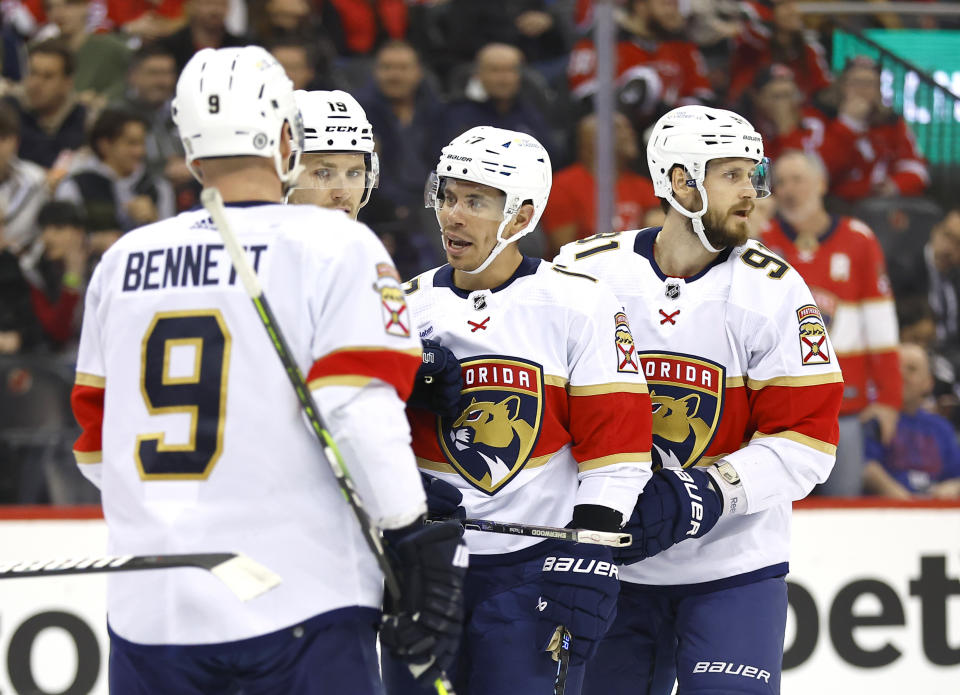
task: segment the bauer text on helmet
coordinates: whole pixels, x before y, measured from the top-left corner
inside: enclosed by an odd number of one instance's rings
[[[502,206],[498,203],[495,209],[490,208],[488,199],[482,207],[476,203],[478,197],[463,196],[463,213],[498,223],[495,241],[490,251],[475,268],[461,270],[471,274],[480,273],[488,267],[506,246],[534,230],[546,206],[552,181],[551,163],[547,152],[535,138],[524,133],[487,126],[479,126],[466,131],[443,148],[437,168],[428,181],[425,193],[425,204],[435,209],[442,228],[441,212],[449,196],[445,195],[448,180],[464,182],[494,189],[503,194]],[[524,227],[508,238],[503,234],[525,203],[533,206],[533,213]]]
[[[343,91],[298,91],[294,94],[304,122],[305,144],[302,161],[304,170],[298,179],[289,200],[297,204],[314,204],[325,208],[342,210],[355,219],[359,211],[368,201],[379,180],[379,160],[376,152],[372,129],[364,111],[354,97]]]
[[[704,227],[704,220],[711,217],[715,220],[727,211],[715,210],[707,217],[710,204],[708,192],[704,184],[709,162],[716,160],[739,160],[743,165],[741,182],[745,197],[760,198],[769,195],[769,163],[764,156],[762,138],[748,121],[732,111],[694,105],[674,109],[659,119],[653,129],[647,148],[647,160],[656,195],[669,203],[674,210],[691,220],[693,230],[705,248],[713,253],[723,249],[710,241]],[[698,192],[699,208],[690,209],[677,200],[674,192],[673,171],[679,166],[685,174],[684,185]],[[740,215],[749,215],[753,202],[738,208]],[[715,229],[717,238],[723,236],[723,232]],[[737,174],[731,171],[728,178]],[[732,236],[739,237],[739,231]]]
[[[296,177],[304,140],[302,122],[294,98],[292,84],[279,64],[268,52],[256,45],[239,48],[204,49],[196,53],[185,66],[178,80],[172,111],[185,150],[187,163],[195,177],[200,178],[194,162],[201,159],[240,156],[254,156],[272,159],[281,182],[287,187]],[[290,161],[282,161],[281,148],[285,122],[289,126],[292,137]]]

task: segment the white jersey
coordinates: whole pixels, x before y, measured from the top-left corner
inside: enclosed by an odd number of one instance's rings
[[[653,246],[659,228],[595,236],[563,247],[555,262],[605,281],[624,305],[637,339],[637,350],[650,391],[653,408],[653,466],[706,466],[722,458],[732,463],[741,479],[747,503],[733,515],[724,514],[714,528],[702,538],[684,541],[651,558],[621,569],[621,580],[650,585],[687,585],[737,577],[743,582],[787,572],[791,502],[807,495],[815,484],[826,479],[835,460],[838,410],[842,394],[842,377],[821,316],[806,285],[795,270],[756,241],[725,251],[700,273],[685,279],[665,276],[654,261]]]
[[[195,644],[228,642],[268,633],[339,607],[380,607],[382,576],[300,410],[298,398],[206,212],[199,209],[124,235],[102,258],[88,289],[73,402],[83,432],[75,448],[81,470],[101,487],[110,551],[116,555],[241,551],[281,576],[281,586],[243,605],[208,573],[185,569],[110,575],[108,595],[109,622],[122,638],[146,644]],[[420,342],[411,332],[400,282],[385,250],[369,230],[340,213],[312,207],[262,203],[227,206],[226,215],[256,269],[294,357],[307,378],[373,519],[390,528],[410,523],[426,509],[402,408],[420,361]]]
[[[464,382],[458,418],[440,418],[423,410],[409,409],[415,451],[420,468],[460,488],[468,517],[562,527],[571,521],[575,504],[603,505],[629,517],[639,493],[650,476],[649,420],[635,414],[649,409],[649,396],[637,363],[629,325],[614,294],[591,278],[571,273],[540,260],[525,258],[509,281],[492,290],[463,291],[454,285],[450,265],[421,274],[406,286],[420,337],[437,340],[459,358]],[[538,539],[467,531],[466,540],[472,554],[506,553],[533,545]]]

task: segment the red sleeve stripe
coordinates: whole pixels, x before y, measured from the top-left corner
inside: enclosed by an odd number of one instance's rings
[[[572,452],[576,460],[584,464],[609,457],[624,454],[634,457],[634,452],[649,452],[652,446],[651,429],[652,408],[649,394],[617,392],[590,396],[570,396],[569,401],[569,429],[573,442]]]
[[[357,379],[378,379],[393,386],[400,398],[405,401],[409,396],[412,390],[416,373],[421,363],[421,348],[416,348],[402,351],[379,347],[351,347],[332,352],[317,360],[310,369],[306,381],[311,389],[333,384],[362,385]],[[350,378],[355,381],[345,381],[344,377]]]
[[[836,455],[836,446],[794,431],[783,431],[772,434],[767,434],[757,431],[751,439],[755,439],[771,437],[783,438],[816,450],[822,453],[832,456]]]
[[[74,450],[78,463],[98,463],[102,458],[102,431],[105,389],[79,383],[79,373],[78,382],[73,388],[71,395],[71,405],[76,419],[81,428],[81,433],[74,445]]]
[[[457,474],[457,470],[449,463],[430,460],[420,457],[416,457],[416,463],[419,469],[430,471],[444,473]],[[548,463],[557,452],[541,456],[530,458],[524,466],[524,470],[540,467]]]
[[[800,388],[769,386],[758,391],[748,391],[752,424],[748,430],[765,435],[775,435],[779,433],[796,441],[799,436],[808,438],[800,442],[809,445],[811,441],[835,447],[838,440],[838,415],[843,394],[842,383],[832,383]]]

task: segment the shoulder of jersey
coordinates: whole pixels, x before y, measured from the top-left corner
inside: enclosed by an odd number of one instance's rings
[[[407,296],[420,292],[425,293],[434,289],[433,280],[436,272],[444,266],[440,266],[424,272],[403,283],[402,288]]]
[[[776,309],[783,303],[784,298],[799,292],[808,293],[805,282],[797,270],[779,255],[754,238],[734,250],[726,262],[732,264],[730,298],[732,302],[753,310],[763,312]]]
[[[563,245],[554,262],[563,265],[576,272],[590,273],[592,268],[601,268],[616,264],[629,263],[636,260],[635,246],[637,236],[651,228],[647,228],[592,236]]]

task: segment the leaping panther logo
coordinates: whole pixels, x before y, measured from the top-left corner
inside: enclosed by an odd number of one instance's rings
[[[457,419],[438,419],[438,434],[444,454],[457,471],[470,483],[487,494],[494,494],[511,480],[528,461],[538,438],[542,418],[543,400],[542,372],[539,365],[521,360],[498,358],[474,358],[461,362],[465,387],[462,393],[462,403],[468,399]]]

